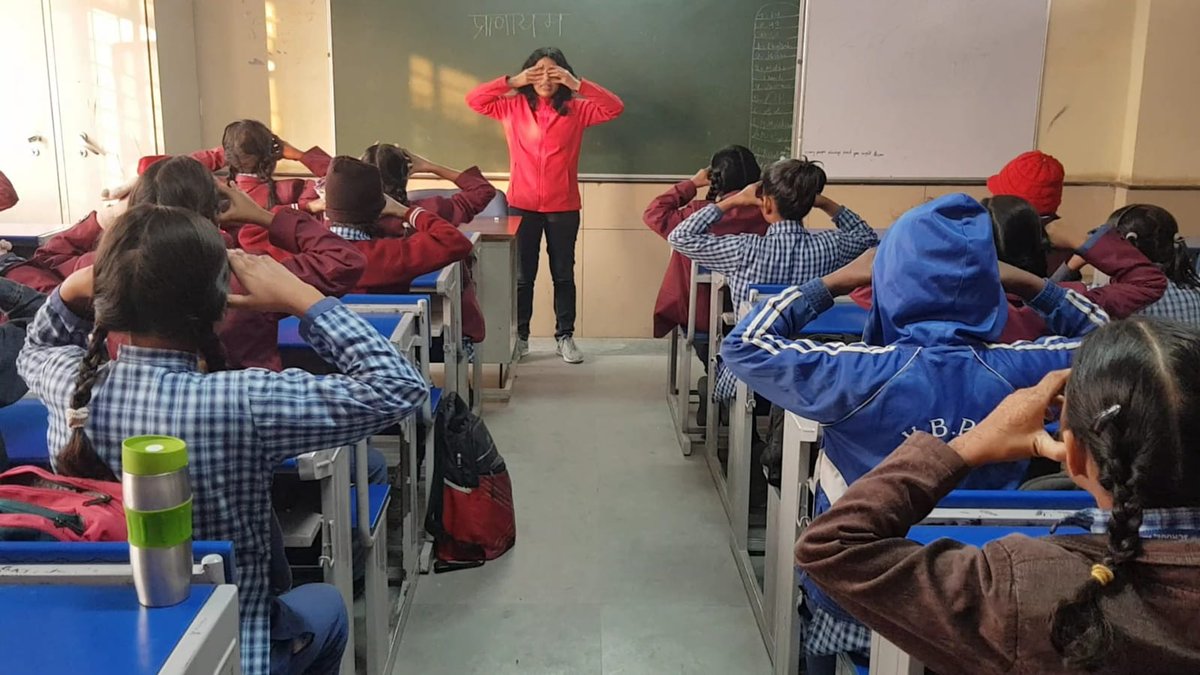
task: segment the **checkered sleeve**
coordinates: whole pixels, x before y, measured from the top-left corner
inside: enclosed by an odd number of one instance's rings
[[[72,390],[92,327],[92,322],[73,313],[61,299],[59,291],[55,290],[38,312],[27,330],[25,344],[17,360],[18,373],[27,383],[31,392],[44,401],[65,401]]]
[[[837,228],[834,234],[837,240],[838,266],[844,266],[855,259],[867,250],[879,244],[878,236],[865,220],[849,208],[842,206],[832,219]]]
[[[317,376],[294,368],[277,373],[260,370],[246,371],[249,381],[245,391],[245,401],[264,452],[278,460],[306,452],[355,442],[413,412],[428,396],[428,386],[418,371],[382,336],[364,320],[335,299],[327,298],[312,307],[301,322],[301,334],[319,355],[338,369],[338,375]]]
[[[674,249],[691,260],[711,270],[723,273],[731,273],[737,271],[742,261],[743,255],[749,244],[749,238],[757,236],[748,234],[719,236],[711,234],[709,230],[712,225],[720,221],[724,214],[718,206],[710,205],[688,217],[673,230],[668,237],[668,241]]]

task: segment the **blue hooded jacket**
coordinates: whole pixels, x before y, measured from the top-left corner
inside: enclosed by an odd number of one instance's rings
[[[975,426],[1013,390],[1034,385],[1050,371],[1068,367],[1082,336],[1108,321],[1107,315],[1083,296],[1047,282],[1041,293],[1027,303],[1045,316],[1049,328],[1066,337],[1046,337],[1033,342],[996,344],[1007,317],[1007,302],[1001,284],[990,219],[985,209],[968,195],[953,194],[922,204],[899,217],[878,248],[873,269],[874,304],[868,316],[863,343],[846,344],[790,339],[804,334],[804,326],[833,304],[833,299],[820,278],[770,298],[745,317],[723,343],[722,355],[729,369],[754,391],[786,409],[823,425],[826,465],[818,492],[817,512],[823,512],[844,486],[826,485],[829,474],[848,485],[873,468],[915,431],[925,431],[947,442]],[[978,489],[1015,489],[1025,472],[1026,462],[985,466],[972,472],[960,487]]]

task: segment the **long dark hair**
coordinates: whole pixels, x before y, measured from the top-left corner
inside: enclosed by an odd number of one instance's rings
[[[1023,198],[1009,195],[1000,195],[983,199],[981,203],[988,211],[991,218],[994,238],[999,260],[1043,278],[1047,276],[1047,247],[1045,231],[1040,217],[1035,208]]]
[[[761,176],[761,168],[753,152],[744,146],[735,144],[724,147],[713,155],[710,164],[710,188],[706,197],[707,201],[714,201],[723,195],[738,191],[759,180]]]
[[[1068,666],[1092,670],[1101,666],[1120,638],[1102,609],[1102,598],[1115,596],[1134,581],[1137,571],[1134,563],[1141,550],[1140,528],[1145,509],[1200,506],[1200,455],[1193,445],[1200,436],[1200,346],[1200,335],[1178,324],[1143,318],[1132,318],[1102,327],[1088,337],[1077,354],[1065,393],[1066,402],[1065,425],[1088,451],[1098,467],[1100,484],[1112,494],[1113,506],[1108,529],[1108,551],[1102,562],[1114,573],[1110,584],[1090,577],[1073,598],[1060,602],[1051,619],[1051,642]]]
[[[1179,234],[1178,224],[1170,212],[1158,206],[1147,204],[1130,204],[1115,211],[1108,219],[1108,224],[1129,241],[1151,261],[1160,265],[1169,279],[1179,285],[1191,288],[1200,288],[1200,277],[1196,272],[1195,261],[1185,241]]]
[[[213,326],[224,314],[228,295],[230,270],[224,242],[210,221],[195,212],[184,208],[139,204],[126,211],[102,237],[94,266],[94,288],[95,326],[81,363],[69,407],[77,411],[88,407],[102,366],[108,357],[107,335],[112,331],[153,335],[194,345],[212,370],[224,369],[224,358]],[[83,427],[73,428],[67,443],[55,458],[56,470],[63,475],[115,481],[115,475],[95,450]]]
[[[367,148],[360,159],[379,168],[384,193],[404,205],[409,205],[407,187],[411,169],[411,161],[402,148],[392,144],[377,143]]]
[[[220,196],[213,181],[213,176],[199,161],[187,156],[175,156],[151,165],[134,185],[128,197],[128,205],[132,207],[141,204],[146,204],[187,208],[215,223],[219,212]]]
[[[575,76],[575,72],[560,49],[555,47],[544,47],[536,50],[529,56],[521,67],[522,71],[534,66],[541,58],[550,58],[559,66]],[[574,95],[571,89],[560,84],[551,98],[551,104],[559,115],[566,116],[569,112],[568,102]],[[531,109],[536,111],[539,101],[539,97],[532,84],[518,88],[519,93],[525,97]]]
[[[811,210],[818,194],[822,192],[826,184],[826,174],[818,163],[803,158],[781,160],[773,164],[763,173],[761,190],[763,195],[774,198],[779,212],[784,219],[792,221],[801,221]]]
[[[226,162],[229,167],[229,183],[232,185],[238,174],[249,174],[257,177],[268,184],[267,208],[271,209],[278,205],[278,201],[273,175],[278,161],[282,155],[282,141],[264,124],[256,120],[245,119],[233,122],[225,127],[222,141]]]

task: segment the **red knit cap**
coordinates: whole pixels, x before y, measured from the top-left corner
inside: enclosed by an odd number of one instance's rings
[[[1054,215],[1061,204],[1065,171],[1062,164],[1054,157],[1039,151],[1029,151],[1019,155],[1002,168],[1000,172],[987,180],[987,187],[993,196],[1008,195],[1020,197],[1029,202],[1041,216]]]
[[[349,156],[338,156],[330,163],[326,179],[325,189],[326,215],[331,222],[343,224],[372,224],[376,222],[386,204],[379,170],[375,166]]]

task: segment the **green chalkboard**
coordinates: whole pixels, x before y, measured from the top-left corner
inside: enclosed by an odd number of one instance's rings
[[[751,0],[331,0],[336,140],[339,153],[356,154],[376,140],[394,141],[443,163],[460,167],[477,164],[489,172],[507,172],[508,158],[500,124],[471,111],[464,102],[465,93],[478,83],[516,72],[528,54],[541,45],[562,48],[577,73],[619,94],[627,108],[620,119],[587,130],[579,169],[585,174],[650,175],[690,175],[716,148],[729,143],[747,144],[765,161],[790,153],[799,16],[798,1]]]

